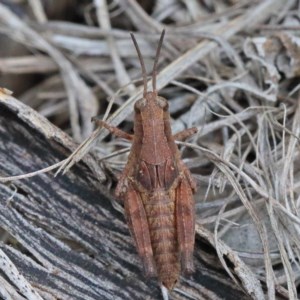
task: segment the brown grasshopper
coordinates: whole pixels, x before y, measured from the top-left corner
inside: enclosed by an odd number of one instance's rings
[[[189,171],[180,158],[180,153],[174,140],[182,140],[197,132],[197,128],[191,128],[173,135],[171,131],[167,100],[157,95],[156,84],[156,69],[165,31],[163,31],[160,38],[153,67],[152,78],[153,92],[147,92],[147,76],[144,62],[139,48],[133,33],[131,36],[139,58],[142,70],[144,88],[143,97],[135,103],[134,135],[129,134],[100,120],[95,120],[97,125],[105,127],[114,135],[132,141],[132,145],[126,166],[119,180],[115,193],[117,197],[124,200],[125,212],[129,228],[135,241],[136,247],[144,266],[145,271],[148,276],[158,276],[160,282],[168,289],[172,289],[178,280],[181,267],[184,272],[193,272],[193,255],[195,232],[195,218],[193,193],[196,189],[196,185]]]

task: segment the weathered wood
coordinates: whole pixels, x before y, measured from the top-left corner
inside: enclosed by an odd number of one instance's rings
[[[40,299],[33,296],[38,294],[44,299],[151,299],[161,299],[161,291],[155,280],[144,277],[139,259],[121,212],[113,207],[113,201],[94,174],[90,164],[95,163],[91,157],[86,163],[80,162],[66,174],[54,178],[52,172],[11,183],[0,183],[0,227],[12,236],[3,241],[0,246],[3,253],[0,257],[1,281],[0,296],[7,300],[10,294],[11,299]],[[10,96],[0,98],[0,176],[18,175],[41,169],[66,158],[75,147],[67,136],[32,110]],[[220,266],[214,248],[198,236],[196,243],[195,256],[195,273],[188,278],[182,277],[179,286],[171,293],[171,299],[250,299],[232,281],[227,274]],[[19,291],[22,282],[10,276],[11,266],[5,263],[7,256],[34,290],[32,298]],[[20,297],[16,297],[18,290]]]

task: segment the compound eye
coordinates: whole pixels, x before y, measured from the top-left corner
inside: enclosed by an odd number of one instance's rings
[[[134,106],[135,110],[140,111],[144,109],[146,105],[146,100],[147,99],[144,98],[140,99],[136,102]]]
[[[162,109],[167,110],[168,108],[168,103],[166,99],[162,97],[157,97],[157,103]]]

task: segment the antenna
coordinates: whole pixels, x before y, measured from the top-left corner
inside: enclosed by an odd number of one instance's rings
[[[133,33],[130,33],[131,37],[137,52],[141,67],[142,71],[143,81],[144,89],[144,93],[143,91],[144,96],[146,95],[147,91],[147,75],[144,61],[141,53],[137,42],[135,38]]]
[[[152,80],[153,92],[156,92],[156,84],[157,66],[158,62],[160,53],[162,46],[165,33],[165,29],[164,29],[161,34],[157,49],[155,58],[153,67],[152,76]]]

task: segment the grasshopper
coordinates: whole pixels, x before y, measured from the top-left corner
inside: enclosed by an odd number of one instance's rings
[[[147,75],[143,58],[136,40],[131,32],[131,36],[138,55],[142,70],[144,90],[143,97],[135,103],[134,134],[129,134],[100,120],[94,120],[98,126],[104,127],[117,137],[124,138],[132,142],[132,146],[127,163],[121,175],[116,188],[115,195],[124,201],[125,214],[131,234],[135,242],[138,253],[141,259],[147,276],[158,276],[160,283],[170,290],[174,287],[182,271],[188,273],[193,272],[193,254],[195,234],[195,214],[193,194],[196,190],[196,185],[189,170],[182,161],[175,140],[183,140],[196,133],[197,128],[191,128],[172,135],[170,123],[170,115],[168,111],[168,102],[165,98],[158,96],[156,88],[156,81],[157,65],[164,37],[165,31],[163,30],[160,38],[155,57],[152,75],[153,92],[147,92]]]

